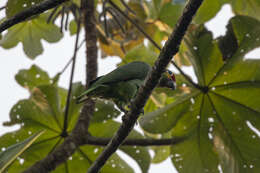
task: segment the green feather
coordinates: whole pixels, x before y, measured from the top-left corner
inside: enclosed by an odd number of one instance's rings
[[[109,73],[96,79],[96,80],[90,82],[89,88],[78,97],[77,98],[77,102],[79,103],[83,102],[86,98],[91,97],[106,99],[110,99],[123,111],[125,111],[125,106],[135,97],[139,87],[143,84],[145,79],[147,75],[151,69],[150,65],[143,62],[136,61],[131,63],[121,66]]]

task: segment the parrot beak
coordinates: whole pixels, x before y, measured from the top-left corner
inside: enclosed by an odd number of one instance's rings
[[[176,86],[176,82],[175,75],[173,74],[174,73],[169,70],[167,70],[167,75],[170,80],[169,80],[167,84],[168,88],[172,88],[170,89],[175,90]]]
[[[170,79],[167,83],[167,87],[173,89],[171,90],[175,90],[176,86],[175,82],[171,80]]]

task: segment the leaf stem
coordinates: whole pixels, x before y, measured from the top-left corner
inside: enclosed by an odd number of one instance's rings
[[[67,134],[68,122],[68,118],[70,102],[71,95],[72,89],[72,84],[74,75],[76,59],[77,54],[78,50],[78,44],[80,29],[80,23],[78,20],[77,27],[77,32],[75,45],[74,52],[72,60],[72,64],[70,77],[70,81],[69,85],[68,94],[67,96],[65,109],[64,118],[63,130],[61,134],[61,136],[65,137],[69,134]]]
[[[74,56],[72,57],[71,58],[66,64],[63,69],[59,72],[60,74],[60,75],[64,73],[65,71],[71,63],[73,60]],[[86,39],[82,40],[77,49],[77,51],[80,49],[85,41],[85,40]]]
[[[122,144],[122,146],[140,146],[144,147],[149,146],[159,146],[172,145],[177,144],[183,141],[187,137],[171,137],[173,138],[157,139],[141,139],[136,138],[126,139]],[[85,144],[87,144],[99,146],[106,146],[109,142],[112,139],[110,138],[105,138],[90,136],[88,136],[87,141],[86,139]]]

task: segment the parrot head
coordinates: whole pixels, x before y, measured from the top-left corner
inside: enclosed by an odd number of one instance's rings
[[[164,87],[171,88],[173,91],[176,87],[176,82],[175,75],[170,70],[166,70],[165,74],[164,72],[159,82],[158,86],[160,87]]]

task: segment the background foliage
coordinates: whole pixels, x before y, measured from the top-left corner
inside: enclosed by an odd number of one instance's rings
[[[173,164],[180,173],[222,172],[227,173],[249,172],[256,173],[260,171],[260,140],[259,136],[260,122],[260,60],[245,60],[245,55],[256,48],[260,47],[260,24],[259,20],[260,2],[256,0],[217,0],[213,1],[205,0],[193,21],[182,43],[180,51],[174,60],[178,65],[192,66],[196,75],[198,83],[194,85],[181,75],[176,75],[178,87],[174,92],[166,89],[156,89],[153,93],[145,107],[145,115],[138,120],[143,133],[133,131],[129,138],[158,139],[176,137],[186,137],[182,142],[170,146],[150,147],[123,146],[119,149],[128,155],[136,161],[143,173],[148,172],[151,163],[159,163],[170,157]],[[101,11],[102,1],[96,1],[96,7],[98,38],[98,45],[103,57],[118,56],[122,59],[121,65],[137,60],[146,62],[152,65],[160,51],[153,43],[143,44],[147,38],[134,25],[140,26],[158,46],[162,46],[172,30],[181,14],[186,0],[153,0],[149,1],[137,0],[131,0],[127,2],[128,8],[120,0],[113,0],[114,4],[132,19],[134,23],[128,20],[108,2]],[[51,78],[45,70],[34,65],[27,69],[22,69],[16,74],[15,78],[18,84],[28,90],[30,97],[17,102],[10,111],[10,121],[4,123],[5,127],[20,124],[21,129],[6,134],[0,137],[0,148],[6,148],[25,139],[41,130],[46,130],[33,144],[14,161],[8,169],[8,172],[19,172],[31,166],[35,161],[40,160],[65,140],[62,135],[67,89],[61,88],[58,84],[60,73]],[[0,46],[6,49],[14,48],[21,41],[26,56],[33,60],[44,51],[41,43],[42,39],[50,43],[62,41],[63,32],[68,32],[72,35],[76,34],[79,4],[78,0],[73,0],[43,14],[34,17],[9,29],[0,38]],[[111,137],[121,124],[114,120],[121,114],[111,101],[98,100],[96,106],[94,115],[89,128],[91,135],[98,137]],[[102,151],[102,147],[87,145],[79,148],[75,154],[63,165],[57,168],[54,172],[85,172],[91,164]],[[215,16],[224,4],[230,4],[235,15],[228,23],[226,35],[214,39],[211,32],[203,25]],[[73,84],[68,123],[69,133],[76,123],[82,105],[76,104],[74,98],[84,91],[84,86],[79,82]],[[114,154],[101,171],[107,173],[134,172],[130,165],[117,154]],[[43,0],[8,0],[6,6],[6,18],[10,18],[16,14],[42,1]],[[56,20],[67,15],[73,16],[68,21],[64,19],[64,23],[57,24]],[[155,156],[151,156],[149,150],[154,150]]]

